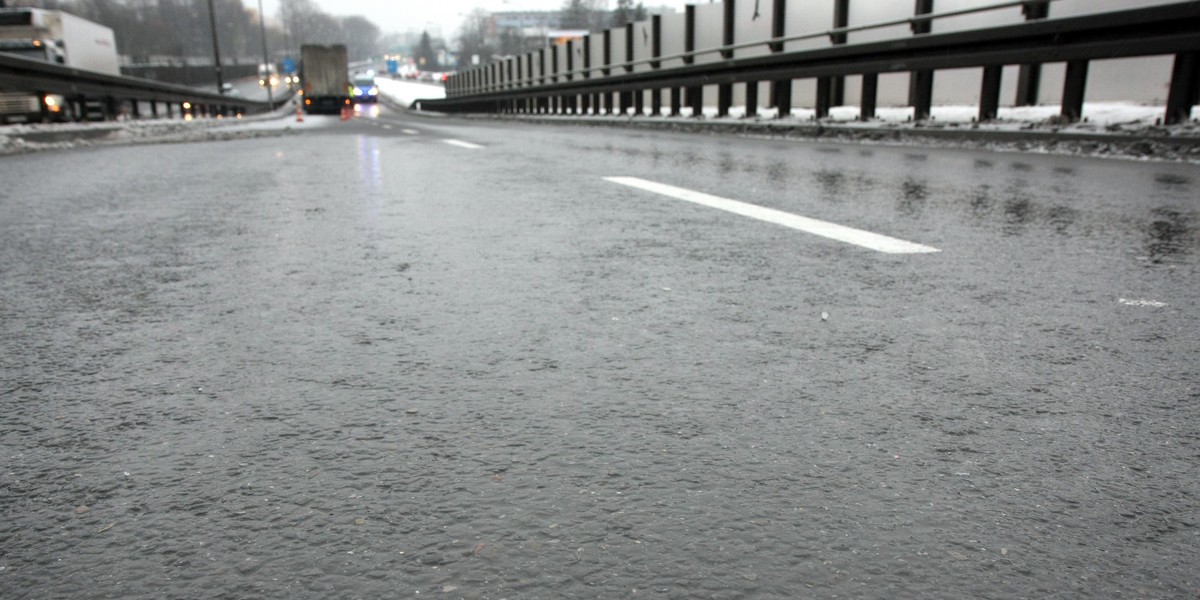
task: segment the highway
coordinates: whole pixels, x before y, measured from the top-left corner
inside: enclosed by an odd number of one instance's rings
[[[791,141],[409,115],[383,107],[375,117],[310,116],[284,135],[210,142],[84,148],[0,157],[0,453],[0,597],[7,598],[822,598],[1189,598],[1200,594],[1200,344],[1200,167],[1191,164],[861,144]]]

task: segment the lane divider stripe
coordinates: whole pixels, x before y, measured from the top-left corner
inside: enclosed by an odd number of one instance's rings
[[[451,139],[442,140],[444,143],[455,146],[468,149],[481,149],[484,147],[479,145],[459,140]]]
[[[607,181],[697,204],[780,225],[815,235],[877,251],[890,254],[931,253],[941,251],[936,248],[866,231],[747,203],[633,177],[604,177]]]

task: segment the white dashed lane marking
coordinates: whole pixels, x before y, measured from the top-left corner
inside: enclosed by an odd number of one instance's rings
[[[936,248],[866,231],[743,202],[632,177],[605,177],[605,180],[685,201],[784,226],[815,235],[885,253],[894,254],[923,253],[940,252]]]
[[[1143,307],[1165,307],[1169,305],[1165,302],[1145,299],[1134,299],[1118,298],[1119,303],[1123,305]]]
[[[451,139],[446,139],[442,141],[447,144],[463,148],[470,149],[480,149],[484,148],[483,146],[459,140]]]

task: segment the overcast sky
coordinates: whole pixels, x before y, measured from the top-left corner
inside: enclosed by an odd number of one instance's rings
[[[455,34],[464,16],[477,7],[493,12],[516,10],[560,10],[565,0],[314,0],[327,13],[337,16],[362,15],[376,24],[385,33],[441,27],[443,37],[449,38]],[[262,0],[263,10],[269,18],[277,18],[281,0]],[[682,10],[682,5],[698,0],[654,0],[643,4],[658,6],[663,5],[672,6]],[[257,0],[242,0],[251,9],[257,9]],[[611,8],[616,6],[616,0],[608,0]]]
[[[565,0],[314,0],[326,13],[337,16],[363,15],[376,24],[385,33],[441,28],[442,37],[450,38],[455,35],[464,16],[477,7],[492,12],[516,10],[560,10]],[[1177,0],[1064,0],[1053,4],[1052,13],[1059,16],[1163,3]],[[705,4],[713,0],[641,0],[645,6],[668,6],[682,12],[685,3]],[[945,2],[943,9],[958,8],[969,4],[974,6],[999,3],[999,0],[954,0]],[[913,0],[872,0],[867,4],[883,7],[891,5],[903,5],[902,12],[912,11]],[[281,0],[262,0],[263,10],[269,18],[278,18]],[[257,10],[258,0],[241,0],[249,8]],[[606,0],[610,9],[616,6],[616,0]],[[770,0],[762,0],[765,6],[769,6]]]

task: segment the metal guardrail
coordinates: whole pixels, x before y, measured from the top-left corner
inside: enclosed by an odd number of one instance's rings
[[[454,74],[447,83],[447,98],[420,101],[419,108],[447,112],[519,112],[569,114],[613,111],[613,94],[618,95],[622,114],[632,107],[640,115],[646,90],[671,90],[670,115],[679,115],[684,93],[694,112],[700,111],[703,85],[720,85],[719,112],[727,112],[732,83],[774,82],[771,103],[784,115],[791,109],[790,81],[812,77],[818,80],[818,118],[828,114],[828,97],[821,96],[830,79],[854,75],[863,76],[862,116],[865,120],[874,116],[878,74],[893,72],[914,73],[913,105],[918,119],[928,117],[932,96],[932,73],[938,69],[983,68],[979,120],[994,119],[999,103],[1001,69],[1006,65],[1036,65],[1049,62],[1067,62],[1061,117],[1069,121],[1080,119],[1087,77],[1087,65],[1090,60],[1162,55],[1176,55],[1164,122],[1185,121],[1200,97],[1200,2],[1188,2],[1057,19],[1040,18],[1013,25],[936,34],[927,33],[932,20],[1016,6],[1048,5],[1051,0],[1024,0],[965,10],[922,14],[901,20],[735,44],[648,59],[557,70],[557,59],[551,72],[543,68],[534,74],[534,56],[544,65],[545,49]],[[845,39],[846,33],[909,24],[917,35],[912,37],[795,51],[782,50],[786,42],[825,37]],[[771,54],[733,59],[733,50],[767,46]],[[747,114],[755,110],[757,85],[747,85]],[[695,56],[720,53],[721,60],[694,64]],[[651,114],[661,114],[661,93],[652,94]],[[683,65],[662,67],[662,61],[683,59]],[[634,71],[632,67],[649,64],[650,70]]]
[[[149,103],[152,116],[158,116],[158,106],[164,104],[167,116],[172,116],[177,108],[180,113],[201,116],[229,116],[267,112],[287,102],[290,98],[284,97],[272,103],[254,101],[237,97],[202,91],[184,86],[69,67],[8,54],[0,53],[0,89],[6,93],[27,92],[41,98],[50,94],[62,96],[81,105],[99,101],[106,119],[114,118],[118,107],[127,101],[133,117],[141,117],[139,104]]]

